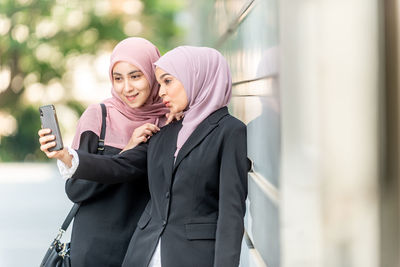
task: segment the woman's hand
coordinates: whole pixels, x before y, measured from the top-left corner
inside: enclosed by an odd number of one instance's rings
[[[44,152],[48,158],[53,158],[61,160],[61,161],[69,167],[73,166],[72,165],[72,156],[68,153],[68,149],[66,148],[61,149],[63,150],[53,151],[49,152],[51,151],[48,150],[56,145],[55,138],[55,136],[50,134],[51,133],[51,129],[44,128],[46,129],[41,129],[38,131],[40,147],[40,150]]]
[[[143,142],[145,143],[153,134],[159,131],[160,131],[160,129],[157,125],[150,123],[145,123],[145,124],[135,129],[128,143],[121,152],[125,151],[134,147]]]
[[[176,113],[168,113],[166,114],[167,120],[165,125],[166,125],[173,121],[174,120],[178,121],[182,119],[183,117],[183,112],[180,112]]]

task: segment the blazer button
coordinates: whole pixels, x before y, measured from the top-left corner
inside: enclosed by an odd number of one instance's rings
[[[166,198],[168,199],[170,196],[170,192],[167,192],[165,195]]]
[[[165,226],[166,226],[167,222],[166,220],[163,220],[162,225]]]

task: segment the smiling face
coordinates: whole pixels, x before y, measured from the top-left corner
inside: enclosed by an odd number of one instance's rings
[[[172,113],[177,113],[185,110],[188,105],[188,100],[186,92],[181,82],[176,78],[158,67],[157,67],[155,72],[157,81],[160,84],[159,95],[163,100],[163,103],[169,108]]]
[[[150,85],[145,76],[141,70],[135,66],[127,62],[122,61],[116,63],[113,68],[112,73],[112,80],[113,86],[115,91],[118,95],[129,107],[134,108],[138,108],[142,106],[147,100],[150,94],[151,90]]]

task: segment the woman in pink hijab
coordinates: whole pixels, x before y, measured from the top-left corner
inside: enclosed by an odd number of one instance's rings
[[[104,112],[99,104],[95,104],[88,107],[80,118],[72,145],[72,148],[94,154],[114,155],[131,146],[144,141],[166,123],[166,114],[168,110],[163,104],[158,94],[159,87],[154,75],[154,62],[158,60],[160,56],[158,49],[150,42],[141,38],[128,38],[117,44],[112,53],[110,62],[109,75],[112,85],[112,97],[103,101],[105,107]],[[71,179],[66,180],[66,192],[71,201],[81,204],[75,217],[72,232],[70,258],[73,267],[95,267],[102,266],[117,267],[121,266],[129,241],[136,227],[137,222],[149,199],[147,179],[145,177],[132,182],[108,185],[90,181]]]
[[[75,179],[84,179],[107,183],[113,183],[125,181],[136,181],[140,175],[148,175],[151,198],[138,223],[138,227],[131,240],[122,266],[127,267],[147,266],[156,267],[234,267],[239,265],[241,243],[244,229],[243,220],[247,190],[247,175],[249,164],[247,159],[246,126],[240,121],[229,114],[227,107],[231,94],[231,77],[227,62],[219,52],[212,48],[183,46],[174,49],[162,56],[156,63],[156,77],[160,85],[159,94],[172,113],[184,111],[184,120],[169,124],[145,142],[112,158],[66,149],[56,152],[48,152],[48,148],[54,146],[53,137],[41,138],[41,148],[48,156],[57,158],[64,164],[67,171],[61,171],[63,176]]]

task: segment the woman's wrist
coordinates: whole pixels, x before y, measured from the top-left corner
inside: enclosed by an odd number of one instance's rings
[[[74,150],[69,148],[65,148],[65,152],[62,155],[62,157],[58,158],[57,163],[61,176],[65,179],[71,178],[75,172],[78,167],[79,163],[79,158],[77,152]]]
[[[69,153],[68,148],[63,148],[63,151],[60,158],[58,159],[60,160],[69,168],[71,168],[72,165],[72,161],[73,155]]]

